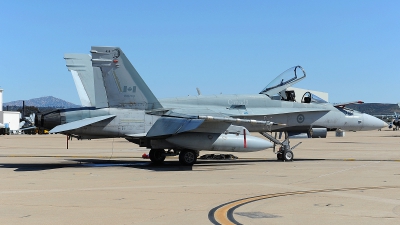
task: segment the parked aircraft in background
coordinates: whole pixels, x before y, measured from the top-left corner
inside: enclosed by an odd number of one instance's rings
[[[399,116],[396,112],[394,112],[394,116],[392,121],[390,125],[389,124],[389,128],[393,128],[393,130],[399,130],[400,125],[400,121]],[[400,104],[399,102],[399,106],[400,108]]]
[[[357,131],[378,129],[384,126],[384,122],[374,117],[345,108],[344,105],[337,106],[327,103],[319,103],[305,98],[301,103],[293,102],[290,95],[282,96],[283,90],[306,77],[304,70],[299,65],[286,71],[269,84],[260,94],[250,95],[228,95],[198,96],[166,99],[159,101],[154,95],[121,50],[116,47],[92,47],[92,67],[100,69],[102,78],[94,76],[95,92],[101,89],[101,85],[96,86],[96,82],[104,85],[107,104],[107,108],[98,108],[94,107],[73,109],[58,110],[37,117],[36,125],[51,129],[50,133],[60,133],[77,136],[81,138],[91,138],[122,137],[142,147],[150,148],[150,159],[156,163],[163,162],[166,156],[179,155],[179,159],[182,164],[189,165],[195,163],[200,150],[218,151],[245,152],[262,150],[274,146],[271,142],[250,135],[249,131],[259,132],[275,144],[281,146],[277,155],[280,160],[289,161],[293,159],[293,150],[296,146],[290,147],[290,134],[297,133],[307,133],[309,137],[326,137],[327,128],[337,128]],[[281,142],[270,134],[271,131],[285,132],[285,140]],[[272,96],[281,94],[281,99],[273,100]],[[96,98],[93,104],[97,106]]]
[[[374,115],[372,116],[374,116],[387,122],[388,122],[388,128],[391,129],[393,128],[393,130],[399,130],[400,124],[400,120],[399,115],[395,112],[392,114]],[[400,107],[400,103],[398,103],[399,109]]]
[[[35,134],[36,126],[34,125],[35,115],[37,114],[33,113],[28,116],[30,117],[23,117],[19,120],[21,121],[19,125],[19,130],[17,130],[14,132],[20,133],[24,132],[26,134]]]

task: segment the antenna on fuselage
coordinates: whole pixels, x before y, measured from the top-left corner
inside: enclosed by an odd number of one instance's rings
[[[200,90],[197,86],[196,88],[198,95],[201,95],[201,91]],[[400,103],[399,102],[399,104],[400,104]]]

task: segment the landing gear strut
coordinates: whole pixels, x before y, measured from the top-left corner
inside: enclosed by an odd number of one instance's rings
[[[277,159],[281,161],[293,161],[294,155],[292,150],[302,143],[303,142],[300,142],[293,147],[291,149],[290,144],[289,137],[286,131],[285,134],[285,140],[282,142],[276,138],[276,132],[274,137],[270,134],[266,132],[260,132],[261,136],[262,135],[274,143],[274,153],[275,151],[275,146],[277,145],[281,145],[281,146],[277,152]]]

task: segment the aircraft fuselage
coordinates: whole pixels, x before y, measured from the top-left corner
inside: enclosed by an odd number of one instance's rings
[[[203,96],[192,96],[179,98],[161,99],[160,101],[164,108],[172,108],[176,113],[181,109],[183,113],[192,109],[203,113],[212,112],[217,112],[224,115],[236,118],[272,121],[283,125],[272,126],[271,131],[308,131],[311,127],[318,128],[336,128],[346,130],[355,131],[374,130],[385,126],[384,122],[370,115],[347,109],[334,107],[331,103],[302,103],[276,100],[272,100],[267,96],[259,94],[257,95],[225,95]],[[268,126],[257,124],[244,125],[249,131],[257,132],[268,131]]]
[[[172,110],[185,116],[185,113],[210,116],[229,116],[235,118],[269,121],[284,125],[275,125],[271,127],[261,124],[233,124],[246,127],[251,132],[280,131],[285,131],[306,132],[313,128],[337,128],[345,130],[357,131],[378,129],[384,126],[384,122],[370,115],[345,109],[340,109],[333,107],[330,103],[322,104],[289,102],[285,101],[271,100],[268,96],[257,94],[259,95],[228,95],[200,96],[166,99],[160,100],[165,110]],[[93,117],[108,115],[116,115],[116,117],[71,131],[71,133],[79,136],[108,137],[123,137],[128,134],[144,134],[148,132],[151,127],[160,116],[158,115],[151,115],[148,111],[133,109],[111,108],[104,108],[100,109],[92,108],[83,108],[79,109],[73,109],[59,110],[43,115],[40,122],[41,126],[51,129],[58,125]]]

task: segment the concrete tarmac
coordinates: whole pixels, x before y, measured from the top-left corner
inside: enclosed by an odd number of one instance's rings
[[[346,132],[344,137],[335,137],[335,132],[329,132],[327,139],[291,139],[292,145],[300,142],[304,142],[294,150],[295,161],[291,162],[279,162],[271,149],[250,153],[232,153],[240,158],[236,160],[199,160],[193,167],[181,166],[178,161],[178,157],[168,157],[163,165],[152,165],[149,160],[140,158],[143,153],[148,153],[148,149],[140,148],[124,139],[76,140],[69,141],[69,149],[66,149],[66,137],[62,135],[20,135],[0,136],[0,224],[203,224],[400,224],[400,131],[383,130],[367,132]]]

